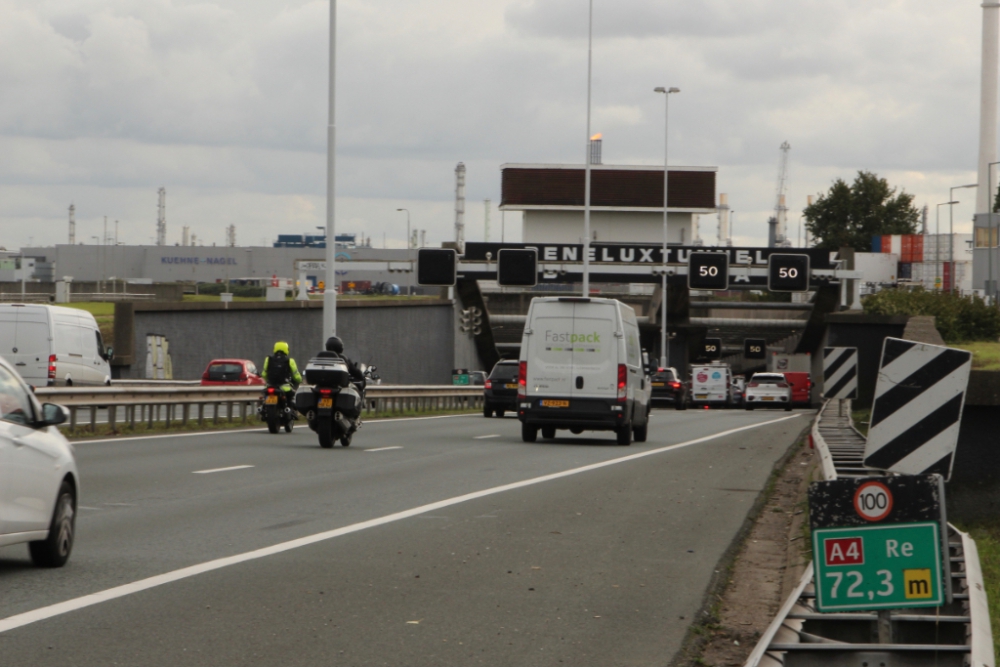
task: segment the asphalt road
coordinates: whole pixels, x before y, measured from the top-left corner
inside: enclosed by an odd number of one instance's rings
[[[718,563],[776,462],[809,423],[804,412],[655,411],[648,442],[619,448],[608,435],[595,434],[522,444],[517,420],[476,416],[369,422],[348,449],[321,450],[309,429],[300,426],[292,435],[242,432],[84,442],[76,445],[82,484],[76,548],[69,564],[61,570],[33,569],[24,546],[0,548],[0,663],[7,665],[586,665],[665,665],[676,652]]]

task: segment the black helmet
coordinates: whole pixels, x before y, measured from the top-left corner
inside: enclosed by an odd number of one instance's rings
[[[343,342],[338,336],[333,336],[328,338],[325,345],[325,350],[335,352],[338,354],[342,354],[344,350],[344,346]]]

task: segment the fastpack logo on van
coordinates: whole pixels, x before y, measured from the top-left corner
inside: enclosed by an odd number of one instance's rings
[[[600,343],[600,334],[596,332],[588,334],[574,333],[562,332],[564,333],[555,332],[550,330],[546,330],[545,335],[545,341],[548,343]]]

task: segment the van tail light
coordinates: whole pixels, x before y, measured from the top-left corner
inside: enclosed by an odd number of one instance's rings
[[[56,368],[55,364],[57,360],[57,355],[53,354],[49,356],[48,362],[47,377],[50,380],[54,380],[56,377]]]
[[[484,384],[485,389],[492,389],[492,380],[488,379],[485,382],[485,386]]]
[[[526,388],[527,374],[527,361],[519,361],[518,380],[518,398],[527,396]]]
[[[626,400],[627,393],[626,389],[627,387],[627,378],[628,370],[626,364],[618,364],[617,385],[617,398],[619,402]]]

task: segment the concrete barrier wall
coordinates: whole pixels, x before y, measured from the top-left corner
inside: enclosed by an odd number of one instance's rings
[[[259,368],[277,340],[286,340],[300,368],[304,368],[308,359],[323,348],[321,302],[289,303],[246,302],[231,304],[228,310],[215,303],[148,304],[136,303],[116,311],[116,328],[120,314],[133,310],[131,349],[121,349],[122,339],[116,335],[116,354],[130,366],[118,366],[121,378],[143,378],[145,371],[147,334],[159,334],[168,338],[175,379],[198,379],[210,360],[217,358],[245,358],[253,360]],[[384,382],[396,384],[450,384],[455,351],[454,312],[451,302],[434,300],[422,302],[339,302],[337,331],[345,343],[347,354],[356,361],[376,365]]]
[[[1000,510],[1000,440],[997,436],[997,426],[1000,421],[1000,371],[971,371],[951,480],[947,485],[949,519],[968,523],[995,518]]]

